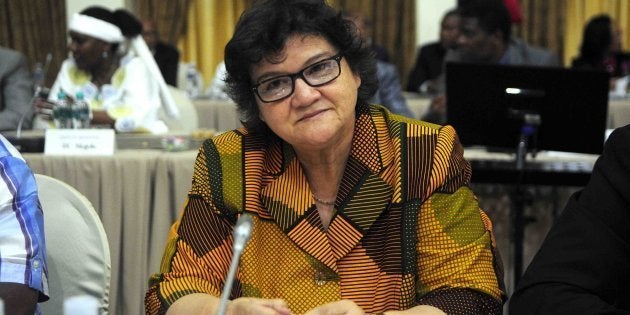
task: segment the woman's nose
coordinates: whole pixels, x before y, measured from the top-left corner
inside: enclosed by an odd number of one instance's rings
[[[310,104],[320,95],[319,90],[315,87],[313,87],[306,83],[303,78],[297,77],[294,82],[294,88],[292,100],[292,104],[295,106],[301,106]]]

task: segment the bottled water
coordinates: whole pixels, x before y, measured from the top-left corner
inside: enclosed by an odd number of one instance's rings
[[[57,128],[65,129],[72,128],[72,105],[70,104],[64,91],[58,91],[58,99],[53,108],[53,117],[54,123]]]
[[[89,128],[91,120],[91,112],[89,103],[85,100],[82,92],[77,92],[74,103],[72,107],[72,127],[75,129]]]
[[[199,93],[198,78],[198,73],[196,67],[194,63],[190,63],[187,67],[186,72],[186,91],[190,99],[195,99],[197,98]]]

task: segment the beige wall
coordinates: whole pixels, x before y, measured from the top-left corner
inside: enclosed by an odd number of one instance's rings
[[[438,40],[439,36],[439,28],[442,16],[447,11],[455,7],[457,2],[456,0],[416,0],[416,40],[417,46],[430,42]]]

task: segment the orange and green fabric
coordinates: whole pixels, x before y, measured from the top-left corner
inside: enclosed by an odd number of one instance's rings
[[[232,255],[232,228],[239,214],[246,212],[254,216],[254,226],[251,238],[243,252],[231,298],[242,296],[285,299],[292,311],[299,314],[319,305],[341,299],[352,299],[367,312],[376,313],[388,310],[403,310],[419,304],[435,305],[450,314],[501,314],[503,295],[501,262],[496,252],[490,221],[479,207],[476,198],[468,186],[471,174],[470,164],[463,158],[463,150],[453,129],[392,115],[382,106],[358,106],[352,149],[335,203],[336,213],[326,231],[321,224],[307,180],[291,146],[276,137],[271,139],[239,129],[206,141],[200,149],[196,160],[192,186],[183,212],[171,230],[159,273],[152,276],[145,300],[147,314],[163,314],[176,299],[189,293],[204,293],[220,296]]]

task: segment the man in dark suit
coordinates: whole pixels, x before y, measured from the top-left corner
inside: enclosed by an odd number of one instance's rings
[[[590,180],[584,188],[571,197],[561,215],[556,221],[524,275],[511,299],[509,312],[513,315],[526,314],[630,314],[630,124],[614,131],[607,140],[603,153],[595,164]]]
[[[26,58],[19,52],[5,48],[0,47],[0,130],[15,130],[18,126],[19,122],[24,117],[22,127],[26,129],[31,128],[33,113],[33,108],[31,105],[30,100],[33,94],[33,82],[27,64]]]
[[[439,41],[427,44],[421,47],[417,55],[414,67],[410,73],[406,90],[412,92],[432,93],[436,91],[435,80],[442,74],[444,58],[449,49],[455,49],[459,32],[459,16],[456,10],[449,10],[443,17],[441,21],[440,28]]]
[[[179,58],[179,51],[173,46],[161,41],[154,22],[150,20],[143,20],[143,30],[142,35],[147,45],[153,54],[156,62],[163,76],[166,83],[172,86],[177,86],[177,77]]]

